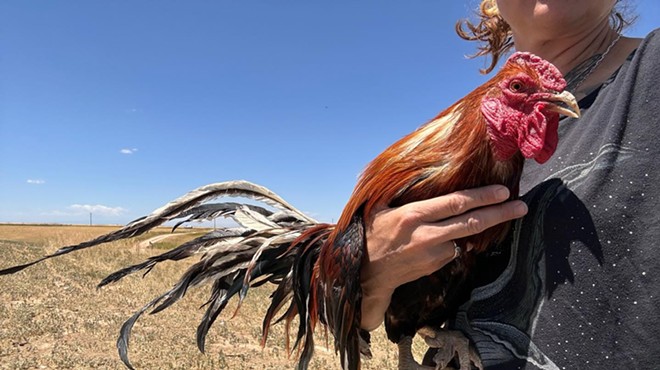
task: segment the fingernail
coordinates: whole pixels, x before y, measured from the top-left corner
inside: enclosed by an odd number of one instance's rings
[[[504,200],[508,198],[509,196],[509,191],[507,187],[502,186],[497,189],[496,188],[495,194],[498,200]]]
[[[528,208],[525,202],[520,201],[515,202],[517,203],[514,207],[514,215],[517,217],[523,216],[528,213]]]

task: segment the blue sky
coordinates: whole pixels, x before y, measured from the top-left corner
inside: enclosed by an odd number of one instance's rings
[[[464,59],[475,47],[454,35],[455,20],[468,16],[479,2],[427,0],[256,1],[33,1],[5,0],[0,5],[0,222],[88,223],[92,211],[95,223],[126,223],[201,185],[243,178],[269,187],[300,209],[322,221],[336,221],[363,167],[389,144],[420,125],[487,79],[477,73],[484,61]],[[639,20],[626,34],[642,36],[659,25],[660,3],[655,0],[640,0],[634,3]]]

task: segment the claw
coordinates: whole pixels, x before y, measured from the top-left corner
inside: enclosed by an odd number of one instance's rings
[[[434,367],[424,366],[417,363],[412,354],[412,345],[413,337],[404,337],[397,343],[399,350],[399,357],[398,370],[434,370]]]
[[[436,365],[435,370],[441,370],[450,369],[447,365],[456,357],[458,357],[459,365],[459,370],[472,370],[472,365],[480,370],[484,370],[479,356],[475,349],[471,346],[469,341],[462,332],[458,331],[442,330],[437,330],[427,327],[419,330],[418,332],[424,339],[427,345],[432,348],[437,348],[438,352],[434,355],[433,360]]]

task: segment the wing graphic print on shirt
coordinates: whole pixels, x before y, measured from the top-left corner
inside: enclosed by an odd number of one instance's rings
[[[632,158],[635,153],[639,153],[639,151],[629,147],[625,147],[614,143],[610,143],[601,147],[596,155],[591,161],[584,163],[568,166],[554,173],[546,178],[545,181],[555,178],[563,179],[566,186],[571,189],[575,190],[582,185],[588,176],[592,171],[612,169],[618,163]]]

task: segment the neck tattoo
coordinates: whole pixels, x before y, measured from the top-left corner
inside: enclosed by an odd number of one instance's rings
[[[602,54],[596,54],[581,63],[566,74],[565,79],[567,83],[565,90],[575,93],[581,85],[601,63],[619,40],[622,34],[618,33],[616,37]]]

